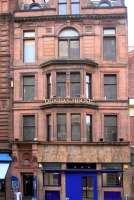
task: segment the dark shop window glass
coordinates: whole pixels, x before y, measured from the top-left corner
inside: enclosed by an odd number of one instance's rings
[[[59,15],[66,15],[67,13],[67,4],[66,0],[59,0]]]
[[[66,114],[57,114],[57,139],[58,141],[62,141],[66,140],[66,139],[67,135],[66,137],[67,132],[66,119]]]
[[[116,36],[115,29],[104,29],[103,36],[103,56],[105,60],[115,60],[116,58]]]
[[[111,142],[113,141],[117,141],[117,116],[107,115],[105,116],[104,117],[104,137],[105,141]]]
[[[56,91],[57,95],[55,96],[60,97],[66,97],[66,73],[57,73],[56,82]]]
[[[91,176],[84,176],[82,179],[82,190],[83,188],[82,194],[83,192],[82,196],[83,196],[82,200],[94,200],[94,178]]]
[[[79,0],[72,0],[71,3],[71,11],[72,15],[75,15],[80,13],[80,4]]]
[[[71,73],[70,75],[71,85],[71,89],[70,87],[71,93],[71,97],[80,97],[80,86],[81,88],[80,81],[80,73]]]
[[[80,127],[81,129],[80,122],[80,114],[72,114],[71,117],[71,131],[72,141],[80,141],[81,138],[80,133]]]
[[[117,99],[117,79],[116,75],[104,75],[104,96],[106,99],[107,100],[113,100]]]
[[[33,100],[35,96],[35,76],[23,76],[23,100],[27,100],[25,101],[29,100]]]
[[[104,187],[121,187],[123,182],[123,177],[121,172],[117,172],[115,173],[104,173],[102,174],[103,184]]]
[[[44,175],[44,185],[47,186],[60,186],[61,184],[61,175],[59,173],[45,172]]]
[[[35,135],[35,116],[34,115],[30,115],[28,116],[23,116],[23,138],[25,141],[32,140],[34,139]]]

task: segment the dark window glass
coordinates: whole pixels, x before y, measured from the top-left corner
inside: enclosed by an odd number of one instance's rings
[[[71,12],[73,15],[78,14],[79,14],[80,10],[80,4],[79,0],[72,0],[71,3]]]
[[[103,44],[103,56],[105,60],[115,60],[116,58],[116,42],[115,29],[104,29]]]
[[[47,74],[47,98],[50,98],[51,96],[51,74]]]
[[[86,115],[86,135],[87,141],[92,141],[92,116],[90,115]]]
[[[47,141],[51,141],[51,135],[52,133],[51,134],[52,128],[51,122],[52,124],[51,119],[51,114],[48,114],[47,117]]]
[[[131,156],[131,165],[134,166],[134,153],[132,153]]]
[[[56,88],[57,93],[57,97],[66,97],[66,73],[57,73],[57,82],[56,80],[57,84],[56,82],[57,90]]]
[[[71,117],[71,129],[72,135],[71,133],[72,139],[72,141],[80,141],[80,127],[81,129],[80,122],[80,114],[72,114]]]
[[[105,141],[111,142],[112,141],[117,141],[117,116],[107,115],[105,116],[104,117],[104,135]]]
[[[33,140],[35,136],[35,116],[34,115],[30,115],[28,116],[23,116],[23,139],[27,141],[29,140]]]
[[[23,46],[24,52],[24,57],[23,55],[24,59],[24,62],[27,63],[31,63],[35,62],[35,32],[33,31],[29,32],[24,32],[24,42],[23,40],[24,48]]]
[[[61,168],[61,163],[51,162],[47,163],[46,161],[46,163],[42,163],[43,167],[43,170],[60,170]]]
[[[83,191],[83,196],[82,200],[90,200],[88,199],[93,200],[94,200],[94,177],[92,176],[84,176],[82,179],[82,186],[83,190],[82,193]]]
[[[71,89],[70,87],[71,91],[71,97],[80,97],[80,73],[71,73],[70,75],[71,85]]]
[[[86,74],[86,96],[87,98],[91,98],[91,75],[90,74]]]
[[[35,96],[35,76],[23,76],[23,100],[33,100]]]
[[[44,175],[44,185],[49,186],[60,186],[61,184],[61,175],[59,173],[45,172]]]
[[[102,174],[103,180],[103,186],[106,187],[121,187],[122,185],[123,177],[121,172],[116,172],[118,173],[104,173]]]
[[[59,15],[66,15],[67,13],[67,4],[66,0],[59,0]]]
[[[118,163],[111,163],[109,164],[108,162],[107,164],[104,164],[102,165],[102,169],[107,170],[122,170],[123,168],[122,164]]]
[[[66,114],[57,114],[57,138],[59,141],[63,141],[66,140],[67,127],[66,126]]]
[[[59,57],[66,58],[68,58],[75,59],[80,57],[80,48],[79,35],[77,31],[73,29],[69,28],[71,29],[66,29],[62,31],[59,35]]]
[[[104,75],[104,96],[106,99],[107,100],[113,100],[117,99],[117,80],[116,75]]]

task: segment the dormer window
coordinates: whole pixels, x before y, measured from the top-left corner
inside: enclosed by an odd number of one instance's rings
[[[101,0],[99,4],[99,7],[111,7],[111,2],[108,0]]]

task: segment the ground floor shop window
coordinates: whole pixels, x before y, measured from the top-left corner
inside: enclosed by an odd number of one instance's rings
[[[106,187],[121,187],[122,185],[122,173],[103,173],[102,177],[103,175],[103,186]]]
[[[59,173],[48,172],[44,173],[44,177],[43,175],[44,179],[44,185],[47,186],[60,186],[61,182],[61,175]]]

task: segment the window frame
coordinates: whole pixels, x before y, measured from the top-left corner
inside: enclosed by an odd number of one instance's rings
[[[56,72],[56,97],[65,98],[67,95],[67,86],[66,88],[67,81],[67,77],[66,72]],[[61,96],[57,94],[58,92],[58,84],[62,84],[63,87],[64,85],[65,97],[64,95],[62,96]],[[64,75],[65,76],[65,80],[63,81],[58,81],[58,75]],[[63,89],[63,88],[62,87],[62,89]]]
[[[52,137],[52,114],[51,113],[46,114],[46,123],[47,123],[47,126],[46,127],[47,127],[46,140],[47,142],[50,142],[51,141],[51,137]],[[49,118],[50,117],[50,119]],[[49,122],[51,122],[49,123]],[[50,121],[49,121],[50,120]]]
[[[60,0],[58,0],[58,15],[67,15],[67,0],[64,1],[66,2],[60,2]],[[66,12],[64,14],[60,14],[60,7],[61,5],[65,5],[66,7]]]
[[[71,142],[77,142],[81,141],[81,113],[71,113],[70,117],[71,125]],[[79,128],[80,132],[79,135],[79,139],[73,139],[73,135],[72,128],[73,130],[72,126],[73,128],[72,117],[74,115],[79,115],[79,120],[80,118],[79,122],[80,120],[79,124]],[[76,122],[75,123],[76,125]],[[78,124],[78,123],[77,122],[77,124]]]
[[[88,113],[86,113],[86,117],[85,115],[86,119],[85,120],[86,124],[85,122],[86,134],[86,138],[87,142],[93,142],[93,133],[92,129],[93,127],[92,120],[93,122],[92,115]],[[90,133],[87,133],[87,116],[91,117],[90,118],[90,124],[89,129]],[[89,134],[90,134],[88,138],[87,135]]]
[[[33,64],[36,62],[36,34],[35,30],[23,30],[23,63],[26,64],[30,64],[28,65]],[[31,62],[26,61],[25,56],[25,41],[34,41],[34,61],[29,61]],[[25,37],[25,33],[34,33],[34,36],[30,36],[32,37],[28,36],[30,37],[26,36]]]
[[[107,73],[103,75],[103,98],[104,96],[105,100],[110,101],[116,101],[118,99],[118,95],[117,91],[118,87],[118,77],[116,73],[109,74]],[[105,86],[107,86],[107,85],[111,86],[110,85],[114,86],[112,85],[116,86],[114,87],[115,91],[115,95],[116,94],[114,98],[110,98],[105,95]],[[106,83],[105,82],[105,77],[106,77],[110,76],[108,77],[114,76],[115,78],[115,82],[114,84],[112,83],[108,83],[110,84]]]
[[[75,72],[70,72],[70,98],[80,98],[81,96],[81,72],[79,71],[80,72],[75,71],[77,72],[73,71]],[[74,96],[73,95],[73,88],[75,84],[79,84],[79,95],[77,96],[78,95]],[[79,73],[79,81],[72,81],[71,79],[71,75],[78,75]]]
[[[59,172],[55,172],[51,171],[53,172],[47,171],[44,172],[43,170],[43,185],[47,187],[60,187],[61,185],[61,174]],[[45,177],[47,174],[55,176],[53,175],[57,175],[58,181],[57,179],[58,184],[46,184],[45,180],[47,179]],[[48,178],[50,179],[50,177]],[[53,177],[53,179],[54,179],[54,178]],[[50,181],[51,180],[49,180],[49,181]]]
[[[33,141],[34,139],[37,135],[36,130],[37,132],[36,127],[37,129],[37,124],[36,119],[37,121],[36,116],[36,114],[30,113],[28,114],[22,114],[21,120],[22,124],[22,140],[26,142]],[[24,117],[32,117],[30,116],[34,117],[34,126],[26,126],[29,127],[34,127],[34,131],[33,138],[31,139],[24,139],[24,128],[25,130],[24,125]]]
[[[92,99],[92,74],[88,73],[86,73],[85,78],[85,91],[86,95],[85,93],[86,98],[91,99]],[[89,78],[89,82],[87,82],[87,75]],[[87,93],[87,85],[88,87],[88,96]]]
[[[117,38],[116,31],[116,27],[103,27],[103,60],[106,61],[116,61],[117,57]],[[108,58],[107,55],[105,55],[106,50],[104,48],[104,43],[105,39],[113,39],[113,40],[115,44],[114,49],[114,53],[115,53],[113,58]],[[108,34],[105,34],[105,30],[113,30],[114,31],[113,35],[112,33],[110,34],[106,33]]]
[[[67,114],[65,113],[57,113],[57,141],[67,141],[67,118]],[[58,120],[58,116],[64,115],[65,117],[65,121],[66,123],[64,124],[60,124],[62,127],[63,125],[66,130],[66,132],[61,134],[63,135],[62,136],[66,137],[65,138],[61,138],[61,140],[58,135],[58,124],[59,126]]]
[[[35,86],[36,82],[36,75],[34,74],[23,74],[22,77],[22,97],[23,101],[34,101],[35,100],[36,90],[36,84]],[[33,98],[27,99],[25,98],[24,91],[25,87],[29,87],[27,86],[32,87],[33,85],[34,89],[34,93]],[[34,79],[34,84],[32,85],[33,84],[29,85],[24,84],[24,78],[26,77],[33,77]]]
[[[72,28],[66,28],[62,30],[59,35],[58,40],[58,56],[59,58],[68,59],[66,58],[71,59],[79,59],[80,57],[80,38],[79,33],[76,29]],[[77,41],[79,46],[78,49],[78,55],[76,57],[72,57],[71,52],[71,42],[74,41],[72,42]],[[67,44],[67,53],[66,51],[67,56],[61,56],[60,53],[61,52],[60,47],[60,42],[63,42],[64,40]],[[70,31],[68,30],[73,31],[74,31],[74,35],[77,31],[77,33],[79,35],[75,36],[77,35],[73,36],[59,36],[63,33],[61,32]]]
[[[71,14],[74,15],[79,15],[80,13],[80,0],[71,0]],[[73,6],[74,5],[79,5],[79,12],[77,13],[73,13],[72,5]]]
[[[48,99],[50,99],[52,95],[52,75],[53,74],[49,73],[47,74],[46,75],[46,79],[47,85],[46,83],[47,87],[47,90],[46,95]]]
[[[118,114],[112,114],[108,113],[110,114],[104,114],[104,141],[107,142],[117,142],[118,140]],[[115,134],[116,139],[114,141],[113,139],[111,140],[106,137],[107,135],[105,133],[105,128],[109,127],[107,128],[111,127],[115,127],[116,129],[116,136]],[[115,117],[116,119],[116,126],[105,126],[105,117]],[[106,140],[106,138],[107,138],[107,139]]]

